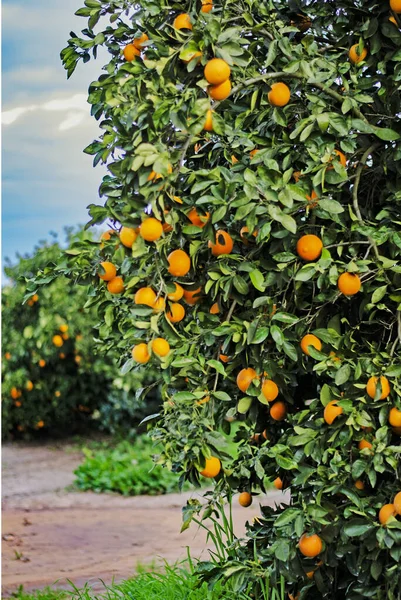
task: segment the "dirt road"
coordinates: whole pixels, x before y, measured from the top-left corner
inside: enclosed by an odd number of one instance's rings
[[[110,584],[113,577],[117,580],[133,575],[138,565],[166,560],[172,562],[185,558],[188,545],[193,557],[207,557],[205,534],[194,526],[180,535],[181,508],[189,497],[198,493],[173,494],[169,496],[124,498],[118,495],[75,492],[65,490],[74,481],[73,471],[81,461],[82,456],[67,444],[46,447],[31,445],[5,445],[2,452],[3,472],[3,503],[2,528],[3,570],[2,581],[4,598],[21,584],[27,591],[56,583],[58,587],[68,587],[67,578],[80,587],[88,580],[97,591],[102,588],[100,579]],[[242,536],[245,522],[259,513],[258,502],[254,501],[253,506],[247,509],[234,506],[235,533]],[[263,499],[263,503],[282,501],[283,496],[276,492]]]

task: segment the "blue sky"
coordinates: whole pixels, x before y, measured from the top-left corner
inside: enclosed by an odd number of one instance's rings
[[[74,12],[84,4],[81,0],[2,0],[2,136],[2,254],[14,260],[16,253],[30,252],[38,241],[49,237],[49,231],[58,232],[62,237],[63,226],[87,222],[87,205],[98,200],[98,189],[103,173],[101,166],[93,170],[92,158],[82,153],[83,148],[98,135],[97,122],[89,116],[89,106],[86,102],[88,84],[98,77],[102,64],[100,60],[80,66],[68,82],[59,57],[61,49],[65,47],[71,30],[78,32],[86,23],[85,19],[74,16]]]

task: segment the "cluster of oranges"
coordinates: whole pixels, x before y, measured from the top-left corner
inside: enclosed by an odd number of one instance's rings
[[[393,503],[383,505],[378,514],[379,521],[382,525],[386,525],[391,518],[397,518],[397,516],[401,516],[401,492],[398,492],[395,497]]]
[[[33,306],[37,301],[38,303],[39,298],[38,294],[34,294],[27,302],[28,307],[29,306]]]

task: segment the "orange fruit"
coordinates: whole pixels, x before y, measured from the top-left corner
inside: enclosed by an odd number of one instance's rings
[[[252,496],[249,492],[245,491],[241,493],[240,492],[239,498],[238,500],[240,505],[243,507],[249,507],[252,503]]]
[[[281,421],[285,419],[287,413],[287,409],[285,403],[281,401],[278,401],[271,406],[270,411],[270,415],[273,419],[277,421]]]
[[[347,159],[345,155],[341,151],[337,150],[334,150],[334,154],[338,157],[341,165],[345,168],[346,168]],[[328,170],[330,170],[334,169],[334,167],[329,165]]]
[[[311,356],[307,347],[312,346],[320,352],[322,348],[322,344],[319,338],[312,334],[306,334],[302,339],[300,343],[301,348],[305,355]]]
[[[397,14],[401,14],[401,0],[390,0],[390,9]]]
[[[361,287],[361,281],[358,275],[353,273],[346,272],[341,275],[340,276],[337,283],[339,289],[343,294],[347,296],[351,296],[356,294],[360,291]]]
[[[118,276],[108,282],[107,287],[108,291],[112,294],[119,294],[123,292],[124,290],[124,285],[123,278]]]
[[[331,425],[337,417],[341,415],[343,413],[343,409],[342,408],[337,406],[337,401],[333,401],[329,402],[326,406],[324,410],[324,419],[327,424]]]
[[[279,477],[277,477],[273,482],[273,486],[278,490],[282,490],[283,486],[283,482],[281,478]]]
[[[214,58],[208,61],[204,69],[204,74],[205,78],[210,84],[215,85],[219,85],[225,82],[229,79],[231,72],[230,67],[227,62],[220,58]]]
[[[389,22],[390,22],[397,26],[398,28],[398,24],[396,19],[394,19],[396,18],[392,16],[390,17],[389,18]]]
[[[139,344],[134,346],[131,351],[133,360],[138,363],[143,364],[147,363],[150,359],[150,356],[147,345],[146,343],[141,343]]]
[[[241,240],[243,241],[244,245],[249,245],[250,241],[251,241],[249,238],[249,228],[245,226],[241,228],[240,233]],[[258,234],[258,230],[255,229],[252,234],[252,236],[256,238]]]
[[[302,176],[302,175],[301,171],[294,171],[293,173],[293,177],[296,183],[298,183]]]
[[[318,201],[319,199],[317,194],[313,189],[310,195],[306,195],[306,198],[308,202],[308,207],[312,209],[317,207],[318,205]]]
[[[390,410],[389,417],[389,422],[392,427],[396,427],[397,428],[401,427],[401,410],[399,410],[395,407],[394,407]]]
[[[60,353],[59,356],[60,359],[65,359],[65,355],[66,356],[64,353]]]
[[[140,235],[144,240],[152,242],[157,240],[161,237],[163,230],[162,223],[158,220],[153,217],[149,217],[142,222],[140,226]]]
[[[115,231],[111,229],[109,231],[103,232],[100,238],[101,240],[106,241],[110,240],[112,235],[116,232]],[[102,246],[103,248],[103,243]]]
[[[17,399],[14,403],[14,404],[16,407],[20,407],[22,406],[22,402],[18,400]]]
[[[284,83],[278,82],[271,85],[271,90],[268,94],[268,100],[271,105],[278,107],[282,107],[288,104],[291,95],[289,87]]]
[[[15,387],[13,387],[10,392],[11,398],[15,400],[19,398],[21,395],[20,391]]]
[[[167,258],[169,265],[168,271],[171,275],[179,277],[185,276],[189,271],[191,267],[191,261],[189,255],[183,250],[179,249],[171,252]]]
[[[199,473],[203,476],[207,478],[212,478],[216,477],[219,473],[221,469],[221,463],[219,459],[217,457],[211,456],[210,458],[206,458],[206,461],[205,468]]]
[[[363,481],[359,480],[356,480],[358,481],[355,481],[354,485],[357,489],[361,491],[364,490],[365,486]]]
[[[39,298],[38,294],[34,294],[32,297],[32,300],[34,303],[38,301],[39,299]]]
[[[140,51],[135,46],[133,43],[128,43],[125,47],[123,51],[123,54],[126,61],[130,62],[134,61],[137,56],[140,56]]]
[[[234,156],[236,155],[231,155],[231,161],[232,165],[234,165],[238,163],[240,161]]]
[[[178,303],[174,303],[170,305],[170,310],[171,311],[167,312],[166,316],[169,321],[173,323],[177,323],[183,320],[185,316],[185,310],[183,306]]]
[[[274,401],[277,397],[279,393],[279,390],[277,384],[273,381],[269,379],[265,379],[262,384],[262,393],[266,399],[270,402]]]
[[[229,254],[232,252],[234,243],[229,233],[219,229],[216,233],[216,243],[209,241],[208,244],[209,248],[211,248],[212,254],[215,256],[219,256],[223,254]]]
[[[394,499],[394,506],[395,510],[398,515],[401,515],[401,492],[398,492]]]
[[[202,3],[201,12],[205,13],[209,13],[213,8],[213,4],[211,0],[202,0]]]
[[[379,512],[378,519],[379,517],[379,521],[382,525],[386,525],[391,516],[396,516],[397,514],[394,504],[389,504],[383,505]]]
[[[157,338],[153,340],[151,344],[152,350],[157,356],[161,357],[165,357],[170,351],[170,346],[168,341],[163,338]]]
[[[184,290],[184,298],[185,302],[189,305],[194,305],[200,301],[201,299],[201,292],[202,288],[198,287],[197,289],[193,290]]]
[[[212,99],[216,101],[220,101],[224,100],[229,97],[232,87],[229,79],[218,85],[209,85],[208,90],[209,95]]]
[[[206,118],[204,126],[203,130],[204,129],[205,131],[212,132],[213,130],[213,111],[209,109],[206,114]]]
[[[101,262],[100,264],[104,271],[106,272],[102,273],[104,274],[98,273],[100,279],[101,279],[105,281],[109,281],[115,277],[116,275],[116,268],[113,263],[109,262],[105,261],[107,262]]]
[[[174,28],[179,30],[182,29],[192,29],[193,27],[191,21],[190,15],[186,13],[182,13],[176,17],[173,24]]]
[[[59,329],[62,333],[66,333],[68,330],[68,325],[66,324],[62,324],[59,328]]]
[[[388,379],[384,376],[380,376],[380,382],[382,390],[379,399],[382,400],[386,399],[389,395],[391,390],[390,389],[390,385]],[[378,377],[370,377],[367,384],[366,389],[367,394],[373,399],[375,399],[378,380]]]
[[[171,301],[176,302],[182,299],[182,298],[184,294],[184,289],[179,284],[175,283],[174,282],[175,290],[176,291],[167,294],[167,298]]]
[[[57,390],[55,393],[55,397],[60,397],[61,396],[61,392]]]
[[[358,446],[359,450],[368,449],[372,449],[373,446],[372,445],[370,442],[364,439],[363,439],[359,442]]]
[[[34,387],[34,385],[32,381],[28,380],[26,384],[26,386],[25,386],[27,391],[32,391]]]
[[[11,354],[10,352],[6,352],[4,356],[6,360],[10,360],[11,358]]]
[[[257,372],[252,368],[248,367],[243,369],[238,373],[236,381],[238,387],[242,392],[246,393],[250,385],[255,378],[257,378]]]
[[[299,541],[299,549],[301,553],[306,557],[313,558],[320,554],[323,548],[322,540],[318,535],[314,534],[311,535],[303,534]]]
[[[299,593],[294,596],[293,594],[289,593],[288,594],[288,599],[291,600],[299,600],[300,596],[300,593]]]
[[[69,339],[69,335],[67,333],[63,333],[62,336],[63,340],[65,340],[65,341]]]
[[[149,38],[146,33],[142,33],[140,37],[135,38],[132,43],[133,46],[138,49],[138,50],[142,48],[142,44],[148,41],[149,39]]]
[[[156,299],[156,294],[151,287],[143,287],[138,290],[134,296],[134,300],[135,304],[151,306],[153,309]]]
[[[43,428],[45,424],[43,420],[41,420],[37,423],[37,427],[39,428]]]
[[[211,396],[207,395],[205,397],[201,399],[196,402],[197,405],[203,405],[209,402],[210,401],[210,397]],[[188,381],[187,378],[186,380]]]
[[[76,355],[74,360],[76,360],[74,361],[78,364],[80,364],[80,363],[82,359],[83,358],[79,355]]]
[[[198,62],[200,61],[202,56],[202,52],[198,51],[193,51],[192,53],[188,55],[190,57],[186,59],[181,59],[184,63],[188,64],[190,62],[194,59],[196,58],[198,59],[197,63]]]
[[[321,239],[315,235],[311,234],[302,236],[297,242],[296,249],[298,254],[303,260],[307,261],[311,261],[315,260],[320,257],[323,248],[323,244]]]
[[[260,150],[256,148],[254,149],[250,152],[250,157],[251,159],[255,157],[256,155]]]
[[[63,343],[63,338],[59,335],[54,335],[52,339],[52,343],[57,347],[61,347],[62,346],[64,342]]]
[[[122,227],[119,236],[121,243],[126,247],[131,248],[137,237],[137,232],[133,228],[127,227]]]
[[[363,61],[366,57],[368,53],[367,49],[365,48],[364,47],[359,55],[359,44],[352,45],[349,51],[349,57],[350,61],[354,64],[357,64]]]
[[[154,312],[161,312],[164,310],[165,306],[165,299],[162,297],[157,297],[153,305]]]
[[[38,365],[42,368],[45,367],[46,363],[46,361],[42,359],[40,359],[38,364],[40,364]]]
[[[228,355],[220,354],[219,353],[219,358],[222,362],[227,363],[228,363],[230,359]]]
[[[210,213],[206,211],[206,215],[202,215],[198,213],[195,207],[193,207],[187,216],[193,225],[203,228],[206,224],[210,217]]]
[[[30,299],[27,301],[27,305],[31,307],[32,305],[33,307],[34,303],[32,299]]]
[[[215,302],[211,307],[209,311],[211,315],[212,314],[215,315],[215,314],[219,314],[220,310],[217,302]]]

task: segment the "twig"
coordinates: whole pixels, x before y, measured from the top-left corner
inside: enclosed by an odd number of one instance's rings
[[[225,322],[229,323],[231,319],[234,311],[237,304],[237,300],[233,300],[226,318]],[[215,392],[217,388],[219,376],[219,372],[217,370],[216,372],[215,379],[213,387],[213,392]],[[217,353],[217,358],[220,353],[219,349]]]
[[[185,157],[189,147],[193,139],[193,135],[189,135],[182,149],[179,161],[179,169],[181,169],[184,164],[185,160]]]

